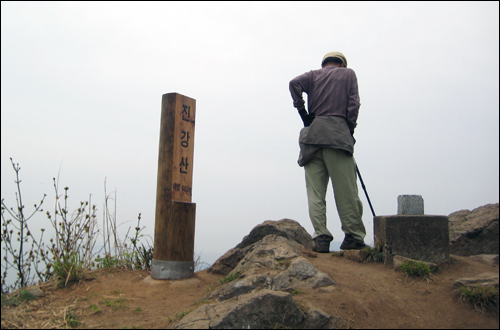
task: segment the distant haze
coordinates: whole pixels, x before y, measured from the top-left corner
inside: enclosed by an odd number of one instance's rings
[[[73,210],[91,195],[102,220],[105,179],[108,193],[116,191],[116,210],[122,238],[130,225],[134,229],[140,212],[145,232],[152,237],[154,232],[161,96],[174,91],[196,99],[196,130],[194,140],[193,202],[197,204],[195,252],[213,260],[235,245],[262,221],[289,218],[299,221],[311,235],[313,231],[308,215],[304,170],[297,165],[299,129],[303,126],[291,99],[287,84],[295,76],[320,67],[322,57],[329,51],[341,51],[357,75],[361,104],[356,132],[355,157],[377,216],[396,214],[398,194],[422,194],[426,214],[442,215],[499,201],[499,2],[1,2],[1,194],[8,205],[15,206],[15,176],[9,157],[21,165],[23,200],[28,210],[46,194],[45,210],[50,210],[55,203],[52,178],[59,175],[60,189],[69,186],[69,208]],[[328,226],[339,243],[343,238],[331,188],[327,197]],[[359,193],[364,205],[363,220],[368,230],[367,243],[373,243],[373,218],[360,184]],[[49,227],[42,213],[32,220],[33,228]]]

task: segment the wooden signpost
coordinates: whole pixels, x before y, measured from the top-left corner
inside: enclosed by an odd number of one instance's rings
[[[196,100],[177,93],[169,93],[162,96],[157,186],[154,245],[154,251],[151,269],[151,278],[172,280],[192,277],[194,273],[194,252],[195,218],[196,204],[191,202],[193,165]]]

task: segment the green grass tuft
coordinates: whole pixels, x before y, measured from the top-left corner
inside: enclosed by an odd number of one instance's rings
[[[59,285],[64,286],[71,282],[76,282],[83,278],[83,264],[78,260],[78,256],[76,253],[72,253],[68,255],[63,255],[62,258],[58,258],[53,264],[54,272],[59,281]]]
[[[420,261],[406,260],[399,268],[402,272],[408,276],[413,277],[420,277],[425,278],[430,276],[431,272],[431,270],[429,266],[423,262]]]
[[[69,328],[73,328],[77,327],[81,325],[80,318],[76,315],[72,313],[71,309],[68,308],[68,309],[65,314],[65,321],[67,325]]]
[[[228,283],[234,280],[240,276],[243,272],[239,271],[228,275],[225,277],[221,279],[219,279],[220,284],[223,285]]]
[[[91,306],[90,304],[90,308],[95,314],[99,314],[103,312],[102,311],[97,305],[93,304]]]
[[[374,248],[367,246],[363,249],[368,254],[365,261],[367,262],[372,261],[377,263],[381,263],[384,262],[385,258],[383,251],[383,248],[380,246],[375,246]]]
[[[125,305],[126,300],[122,298],[119,298],[114,300],[108,299],[104,299],[104,301],[102,303],[106,306],[110,307],[111,309],[115,311],[119,308],[121,309],[125,309],[127,308],[126,303]]]
[[[18,294],[6,295],[2,295],[1,298],[1,305],[2,307],[7,306],[11,306],[15,307],[20,306],[23,302],[35,299],[35,297],[32,292],[31,292],[27,290],[22,290],[17,293]]]
[[[472,304],[477,312],[483,313],[486,311],[490,311],[498,314],[499,310],[499,288],[495,286],[463,286],[458,290],[458,294],[462,301]]]
[[[179,313],[175,315],[176,319],[180,319],[179,320],[181,319],[188,314],[189,314],[190,311],[187,311],[187,312],[183,310],[184,311],[182,311]]]

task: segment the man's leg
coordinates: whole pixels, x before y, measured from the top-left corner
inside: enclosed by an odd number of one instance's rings
[[[356,168],[354,158],[342,150],[329,148],[323,148],[323,155],[324,161],[328,169],[328,173],[332,180],[335,200],[338,212],[342,225],[342,229],[347,236],[349,235],[358,241],[363,242],[366,235],[366,230],[362,220],[363,208],[362,203],[358,195]]]
[[[315,230],[313,237],[313,239],[321,235],[327,235],[333,239],[333,236],[326,226],[326,203],[325,199],[329,178],[328,171],[323,161],[322,154],[322,150],[319,150],[311,161],[304,166],[305,172],[307,193],[308,199],[309,213],[311,221]]]

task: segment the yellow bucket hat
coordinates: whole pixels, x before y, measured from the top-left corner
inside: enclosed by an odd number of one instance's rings
[[[347,67],[347,62],[346,58],[342,53],[338,52],[329,52],[323,57],[322,64],[323,66],[323,62],[328,58],[336,58],[340,59],[343,63],[344,67]]]

